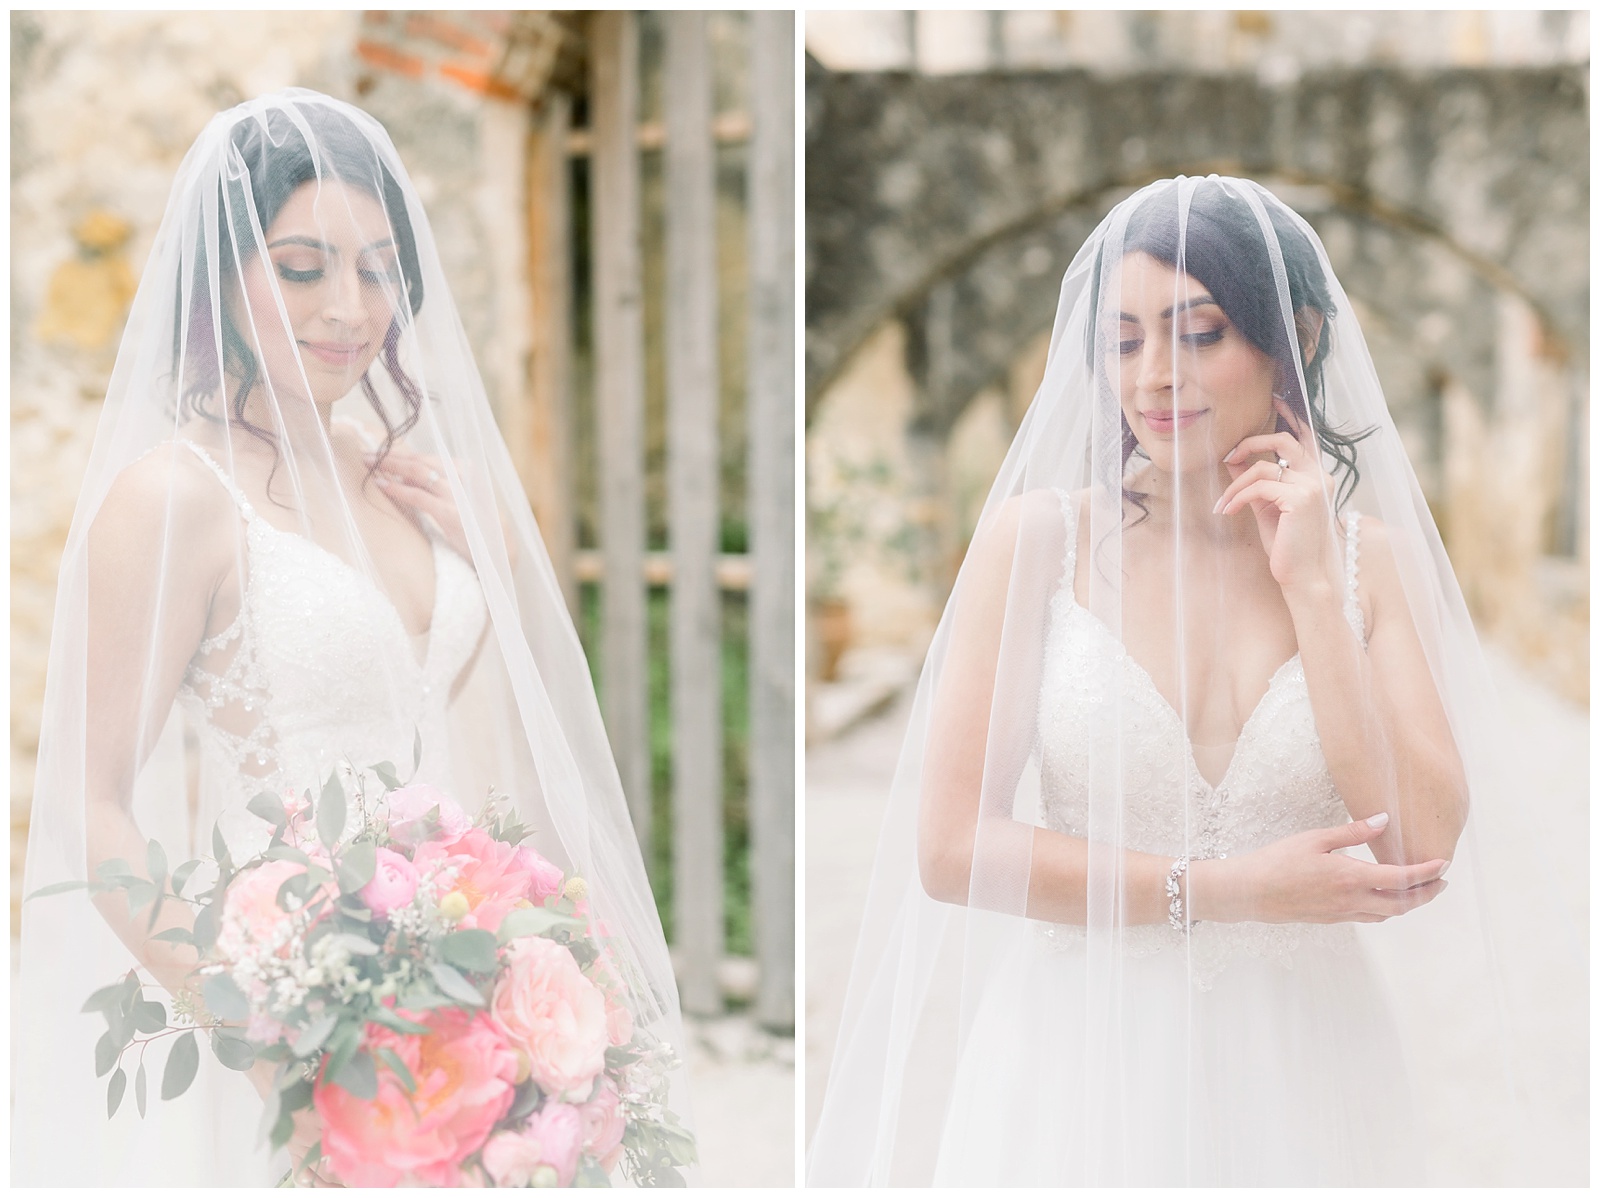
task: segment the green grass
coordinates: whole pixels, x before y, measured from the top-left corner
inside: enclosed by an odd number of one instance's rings
[[[748,792],[748,617],[744,594],[724,594],[722,608],[722,646],[724,889],[726,951],[734,956],[753,954],[750,902]],[[669,644],[670,594],[666,588],[651,588],[648,595],[649,698],[653,829],[647,863],[654,895],[669,942],[674,938],[672,843],[673,784]],[[598,584],[585,584],[581,589],[580,633],[598,689],[600,597]]]

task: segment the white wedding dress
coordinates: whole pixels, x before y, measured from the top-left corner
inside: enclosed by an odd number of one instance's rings
[[[244,575],[239,613],[229,628],[201,643],[186,672],[177,700],[199,741],[201,768],[195,853],[211,855],[210,828],[217,821],[237,862],[266,848],[271,826],[245,809],[255,793],[311,790],[315,799],[330,771],[346,761],[366,766],[389,760],[404,779],[411,773],[414,736],[420,731],[424,755],[417,779],[452,788],[445,724],[450,688],[472,657],[487,620],[486,600],[472,567],[434,536],[435,597],[429,628],[420,638],[409,635],[394,605],[369,577],[318,544],[263,517],[204,448],[184,441],[219,481],[218,503],[235,506],[243,523]],[[272,1185],[290,1168],[286,1152],[268,1153],[261,1122],[265,1105],[248,1078],[225,1068],[203,1047],[199,1072],[187,1093],[169,1102],[155,1097],[166,1053],[151,1053],[148,1114],[138,1125],[118,1120],[108,1130],[126,1135],[126,1152],[116,1174],[124,1185]],[[140,820],[157,840],[172,823],[170,810]]]
[[[1094,945],[1083,927],[1030,921],[1000,954],[962,1048],[936,1161],[936,1185],[1142,1184],[1146,1185],[1403,1184],[1416,1181],[1405,1072],[1393,1021],[1351,925],[1196,924],[1187,936],[1165,924],[1123,927],[1117,945]],[[1323,759],[1299,655],[1282,664],[1244,726],[1225,774],[1214,788],[1200,774],[1181,719],[1111,631],[1073,597],[1077,537],[1069,530],[1064,572],[1051,600],[1039,705],[1040,801],[1045,825],[1080,839],[1088,830],[1090,728],[1105,666],[1117,670],[1123,744],[1124,844],[1131,850],[1208,858],[1245,852],[1298,832],[1348,820]],[[1357,595],[1359,516],[1346,517],[1346,618],[1364,635]],[[1110,1007],[1089,991],[1091,954],[1116,953],[1118,977]],[[1076,502],[1061,491],[1066,530],[1077,529]],[[1118,1078],[1116,1093],[1091,1079]]]

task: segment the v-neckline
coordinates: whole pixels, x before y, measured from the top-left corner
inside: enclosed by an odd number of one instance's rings
[[[1122,658],[1143,682],[1175,727],[1183,742],[1188,772],[1203,787],[1207,796],[1214,796],[1226,790],[1241,751],[1267,701],[1290,666],[1301,658],[1298,650],[1275,669],[1269,678],[1266,688],[1242,724],[1228,763],[1216,784],[1212,784],[1199,769],[1192,741],[1181,715],[1155,683],[1153,677],[1102,619],[1080,604],[1068,588],[1066,595],[1071,608],[1079,612],[1110,642],[1118,649]]]
[[[425,677],[431,660],[439,605],[441,577],[439,542],[428,536],[434,576],[433,594],[426,630],[417,634],[411,634],[394,600],[373,579],[340,556],[304,534],[280,527],[264,519],[257,513],[250,525],[261,524],[274,533],[300,541],[329,559],[370,590],[390,612],[406,646],[407,657]],[[425,638],[422,656],[418,661],[415,643],[418,638]],[[250,576],[245,585],[247,591],[255,577],[253,561]]]

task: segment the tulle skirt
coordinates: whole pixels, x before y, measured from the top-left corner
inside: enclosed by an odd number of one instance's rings
[[[1092,962],[1084,939],[1055,944],[1038,935],[1022,935],[996,960],[970,1018],[939,1143],[934,1181],[941,1185],[1356,1185],[1420,1183],[1422,1171],[1411,1120],[1409,1086],[1392,1015],[1365,957],[1354,941],[1301,943],[1286,960],[1240,955],[1200,986],[1187,953],[1169,948],[1146,955],[1097,953]]]

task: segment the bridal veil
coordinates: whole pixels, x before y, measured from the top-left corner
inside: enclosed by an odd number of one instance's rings
[[[475,813],[493,791],[531,832],[528,844],[584,882],[591,929],[610,944],[633,1022],[669,1045],[682,1045],[674,975],[579,640],[473,359],[420,198],[383,127],[361,110],[298,88],[249,102],[214,117],[182,162],[127,323],[63,559],[49,663],[24,891],[90,878],[110,858],[147,866],[145,840],[158,841],[171,870],[226,845],[237,859],[262,847],[272,826],[246,809],[255,794],[317,794],[335,770],[351,791],[378,768],[439,787]],[[24,907],[14,1075],[13,1180],[30,1184],[269,1184],[277,1178],[260,1133],[261,1103],[242,1076],[207,1062],[193,1088],[170,1102],[151,1094],[143,1119],[129,1098],[108,1121],[105,1077],[96,1077],[97,1016],[79,1013],[91,991],[152,962],[182,972],[177,946],[153,940],[182,913],[103,911],[81,891],[32,898]],[[688,1114],[681,1068],[670,1070],[671,1105]],[[148,1075],[159,1080],[168,1042],[145,1049]],[[220,558],[225,568],[204,578],[195,562]]]
[[[819,1124],[807,1156],[809,1184],[1363,1184],[1430,1179],[1489,1185],[1584,1175],[1587,1167],[1586,905],[1553,883],[1552,847],[1587,830],[1549,826],[1519,782],[1481,649],[1441,540],[1391,417],[1356,315],[1314,230],[1263,186],[1214,176],[1154,182],[1109,209],[1064,276],[1043,380],[999,471],[924,665],[879,844]],[[1205,918],[1198,874],[1308,834],[1329,850],[1402,871],[1448,858],[1443,884],[1403,872],[1352,897],[1354,917],[1328,922]],[[1326,619],[1290,615],[1281,598],[1290,499],[1298,544],[1311,546]],[[1217,372],[1228,337],[1247,344],[1245,373]],[[1255,387],[1258,424],[1234,425],[1236,397]],[[1337,839],[1369,816],[1389,817],[1382,834]],[[1235,463],[1219,460],[1248,435]]]

